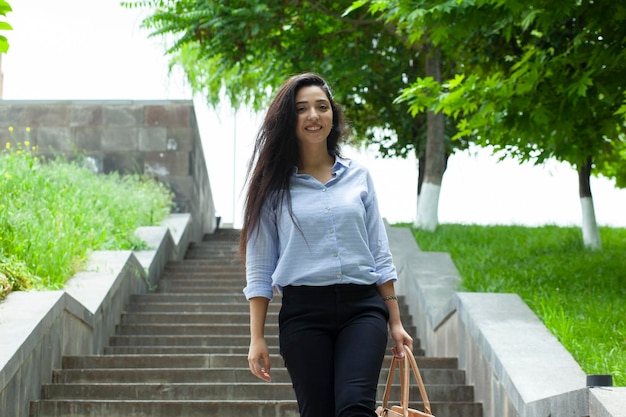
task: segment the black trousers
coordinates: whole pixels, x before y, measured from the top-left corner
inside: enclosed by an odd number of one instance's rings
[[[289,286],[284,288],[282,306],[279,317],[280,337],[280,350],[293,384],[301,417],[375,417],[376,394],[380,371],[387,346],[389,311],[374,285],[342,284],[322,287],[300,286]]]

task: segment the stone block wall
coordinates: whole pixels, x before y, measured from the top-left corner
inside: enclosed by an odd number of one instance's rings
[[[191,100],[141,101],[11,101],[0,101],[0,149],[26,143],[35,148],[38,154],[51,158],[61,155],[70,160],[80,158],[85,167],[99,173],[118,172],[122,174],[137,173],[149,174],[170,187],[175,195],[175,206],[172,212],[187,212],[192,214],[194,225],[194,240],[200,240],[203,234],[212,232],[215,228],[215,212],[202,145],[193,104]]]

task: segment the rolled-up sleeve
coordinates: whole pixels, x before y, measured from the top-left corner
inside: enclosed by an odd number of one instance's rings
[[[369,242],[369,247],[375,262],[376,271],[380,276],[376,285],[381,285],[386,282],[391,281],[397,281],[397,272],[394,265],[384,224],[379,208],[377,197],[373,182],[369,173],[367,174],[368,190],[368,198],[365,203],[366,213],[366,224]]]
[[[276,267],[278,256],[278,237],[275,217],[266,204],[262,211],[259,223],[255,229],[249,233],[246,250],[246,280],[247,284],[243,291],[247,299],[255,297],[264,297],[271,300],[273,297],[273,287],[272,276]]]

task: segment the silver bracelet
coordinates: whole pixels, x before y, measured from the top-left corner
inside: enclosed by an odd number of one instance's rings
[[[390,300],[397,300],[398,297],[395,295],[390,295],[383,297],[384,302],[385,301]]]

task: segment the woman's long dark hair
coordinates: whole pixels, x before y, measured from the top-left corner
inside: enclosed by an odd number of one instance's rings
[[[293,167],[297,165],[300,158],[298,141],[296,135],[297,116],[295,100],[297,93],[302,87],[317,86],[324,91],[330,103],[333,113],[333,126],[327,140],[328,153],[332,156],[340,156],[340,141],[348,131],[341,108],[334,100],[329,87],[323,78],[313,73],[304,73],[290,77],[285,81],[270,104],[267,113],[256,137],[252,157],[250,161],[246,177],[248,186],[245,199],[243,225],[240,238],[240,250],[244,264],[248,238],[258,225],[264,203],[270,197],[272,207],[276,208],[285,201],[293,220],[289,182]]]

